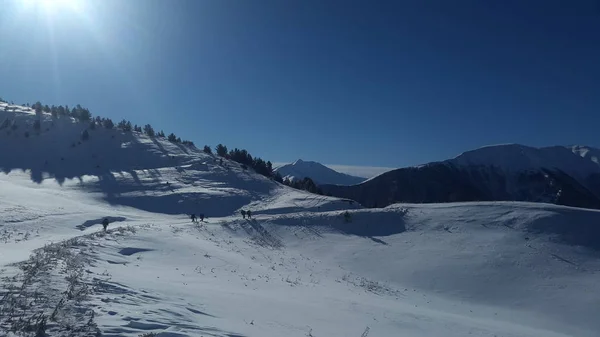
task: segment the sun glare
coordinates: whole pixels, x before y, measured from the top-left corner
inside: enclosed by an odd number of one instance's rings
[[[36,7],[41,9],[47,12],[47,13],[58,12],[69,10],[80,11],[81,0],[22,0],[25,7]]]

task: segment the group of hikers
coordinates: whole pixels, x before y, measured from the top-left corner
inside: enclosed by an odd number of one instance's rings
[[[195,215],[197,214],[193,213],[190,216],[192,223],[204,222],[205,215],[202,213],[197,216]],[[245,210],[241,210],[241,214],[245,220],[246,218],[251,219],[252,217],[252,213],[250,210],[246,211]],[[102,225],[105,232],[107,231],[108,223],[109,225],[109,219],[105,217],[102,221]]]
[[[193,223],[198,223],[198,216],[197,218],[196,214],[192,213],[191,216],[190,216]],[[203,222],[205,217],[203,213],[199,214],[199,218],[201,222]]]
[[[190,217],[193,223],[197,223],[199,217],[200,221],[199,219],[200,222],[204,222],[205,215],[201,213],[201,214],[197,217],[195,213],[191,213]],[[245,210],[241,210],[241,214],[244,219],[249,218],[247,219],[251,219],[252,217],[252,213],[250,210],[246,211]]]
[[[252,214],[250,210],[246,211],[245,210],[241,210],[241,214],[245,220],[247,216],[249,220],[250,219],[251,219]]]

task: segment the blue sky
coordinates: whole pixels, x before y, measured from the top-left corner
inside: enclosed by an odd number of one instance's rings
[[[20,103],[82,104],[94,114],[153,126],[194,141],[198,145],[223,143],[231,147],[240,147],[273,162],[287,162],[299,158],[332,164],[399,167],[449,158],[469,149],[496,143],[521,143],[534,146],[577,144],[600,146],[600,7],[597,1],[416,1],[331,1],[147,0],[59,1],[53,6],[44,6],[41,0],[4,0],[0,14],[0,97]]]

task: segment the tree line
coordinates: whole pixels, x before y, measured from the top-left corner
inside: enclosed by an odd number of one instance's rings
[[[161,130],[157,132],[149,123],[143,126],[134,125],[130,121],[123,119],[115,125],[113,121],[109,118],[104,118],[99,116],[93,117],[89,109],[85,108],[78,104],[71,108],[67,105],[51,106],[42,104],[38,101],[32,105],[24,104],[35,111],[36,115],[40,116],[44,113],[49,113],[55,118],[66,117],[70,117],[80,122],[90,122],[89,128],[92,130],[99,126],[108,129],[116,128],[126,132],[134,132],[146,134],[150,137],[164,138],[168,141],[194,147],[194,142],[187,140],[183,140],[171,132],[168,136]],[[232,160],[240,164],[244,169],[251,168],[257,173],[293,188],[307,191],[312,193],[324,195],[322,191],[309,177],[299,180],[295,180],[283,179],[278,172],[274,172],[272,163],[261,158],[252,156],[247,150],[235,148],[230,150],[224,144],[219,144],[215,147],[215,151],[218,156]],[[202,151],[208,154],[214,153],[209,145],[205,145]],[[0,102],[7,102],[1,99]]]
[[[266,161],[259,157],[253,157],[247,150],[235,148],[230,150],[224,144],[219,144],[215,147],[215,151],[218,156],[235,161],[235,162],[240,163],[242,168],[246,169],[250,167],[256,172],[266,177],[270,178],[283,184],[283,180],[280,174],[274,171],[271,161]],[[204,153],[213,154],[212,149],[206,144],[203,149]]]
[[[31,107],[39,117],[43,113],[50,113],[54,118],[69,117],[81,122],[90,122],[90,129],[94,129],[99,126],[109,129],[117,128],[125,132],[134,132],[143,133],[151,137],[165,138],[169,141],[175,143],[180,143],[189,146],[194,146],[194,142],[187,140],[183,140],[172,132],[167,136],[162,130],[157,133],[149,123],[143,126],[134,125],[129,121],[124,119],[116,124],[109,118],[104,118],[99,116],[93,117],[89,109],[83,107],[79,104],[71,108],[67,105],[52,106],[44,105],[39,101],[30,106],[29,103],[25,104],[26,107]]]
[[[311,178],[307,177],[306,177],[302,179],[291,180],[286,178],[282,182],[282,183],[293,188],[307,191],[315,194],[324,195],[324,194],[322,190]]]

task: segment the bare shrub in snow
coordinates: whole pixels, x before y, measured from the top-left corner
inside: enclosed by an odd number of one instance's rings
[[[381,294],[385,294],[398,295],[399,292],[383,283],[377,281],[373,281],[366,278],[353,275],[349,273],[342,276],[342,281],[354,286],[362,288],[366,291],[381,295]],[[337,283],[338,282],[342,283],[338,279]]]
[[[89,289],[85,276],[84,267],[90,258],[83,252],[86,246],[84,240],[80,238],[75,238],[63,242],[50,244],[34,251],[28,260],[18,264],[21,273],[9,278],[4,278],[4,296],[0,302],[0,330],[7,331],[28,336],[41,336],[54,335],[61,331],[67,331],[72,335],[94,335],[99,332],[93,320],[93,310],[81,310],[80,302],[86,299]],[[48,318],[54,323],[50,326],[46,325]]]

